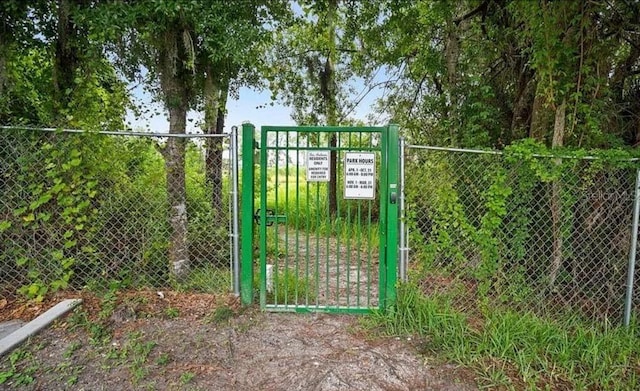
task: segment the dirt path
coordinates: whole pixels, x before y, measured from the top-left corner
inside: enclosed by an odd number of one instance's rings
[[[268,262],[278,269],[281,274],[287,270],[306,280],[311,288],[313,295],[310,305],[334,307],[353,307],[366,308],[377,307],[379,302],[378,285],[379,275],[378,248],[374,246],[367,246],[366,240],[350,238],[346,240],[339,241],[334,237],[329,238],[304,231],[298,231],[284,227],[278,227],[279,248],[282,253],[282,258],[269,257]],[[306,298],[301,294],[296,302],[296,294],[289,294],[294,299],[288,304],[305,304]]]
[[[128,319],[116,310],[110,324],[111,335],[101,342],[84,327],[73,332],[68,326],[53,328],[34,338],[28,345],[14,354],[19,358],[13,367],[7,356],[0,359],[0,378],[13,370],[14,375],[0,385],[0,389],[63,390],[118,390],[141,389],[178,390],[467,390],[476,389],[469,372],[449,365],[426,365],[428,361],[418,355],[407,341],[390,338],[372,338],[363,333],[358,325],[358,317],[320,314],[312,315],[263,313],[251,310],[226,320],[219,312],[203,317]],[[21,381],[28,384],[20,386]]]

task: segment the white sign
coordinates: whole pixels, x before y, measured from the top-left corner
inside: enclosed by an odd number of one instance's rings
[[[307,171],[306,169],[307,182],[326,182],[330,181],[330,151],[308,151],[307,154]]]
[[[345,172],[344,179],[345,199],[375,199],[375,182],[376,178],[375,171],[375,153],[364,153],[346,152],[344,162]]]

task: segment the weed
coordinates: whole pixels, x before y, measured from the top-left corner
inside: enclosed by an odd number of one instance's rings
[[[181,374],[180,379],[180,383],[183,385],[185,385],[191,382],[195,376],[195,374],[190,372],[185,372]]]
[[[117,291],[114,289],[112,289],[107,291],[104,295],[103,299],[101,301],[101,309],[99,313],[98,312],[98,317],[100,321],[104,321],[108,319],[113,313],[116,307],[117,297]]]
[[[206,319],[206,321],[214,323],[221,323],[226,322],[234,316],[235,314],[233,310],[227,306],[222,306],[215,309]]]
[[[31,353],[28,352],[22,349],[16,349],[9,356],[10,368],[6,371],[0,372],[0,385],[10,382],[9,384],[17,386],[20,385],[28,385],[33,383],[34,379],[32,376],[38,368]]]
[[[274,273],[273,278],[273,291],[268,294],[267,300],[276,304],[291,304],[303,302],[313,302],[316,298],[316,294],[314,287],[309,278],[299,276],[289,269],[282,271],[280,270]]]
[[[82,347],[82,343],[78,341],[73,341],[73,342],[69,344],[69,345],[63,354],[64,359],[65,358],[70,358],[74,353],[76,351]]]
[[[174,319],[178,317],[179,317],[179,311],[178,309],[173,307],[170,307],[165,310],[165,315],[170,319]]]
[[[177,284],[177,290],[182,291],[194,291],[206,293],[222,293],[227,291],[231,285],[231,274],[228,267],[225,268],[215,267],[211,265],[207,265],[192,269],[186,279]]]
[[[162,366],[163,366],[167,365],[170,361],[170,357],[168,353],[161,353],[155,361],[156,364]]]
[[[529,313],[519,313],[497,309],[485,313],[482,320],[483,328],[470,328],[464,316],[456,312],[447,300],[439,296],[425,297],[415,285],[407,284],[399,287],[397,307],[385,314],[375,313],[366,324],[370,327],[377,327],[392,335],[420,335],[427,341],[424,351],[431,353],[438,353],[451,360],[470,366],[475,369],[482,384],[491,387],[508,387],[523,383],[533,389],[549,387],[600,389],[636,389],[640,382],[640,374],[637,370],[638,357],[640,357],[640,337],[634,329],[614,328],[606,330],[597,330],[576,320],[566,320],[561,324],[548,321]]]
[[[123,365],[128,366],[132,379],[133,384],[137,384],[146,377],[148,371],[145,365],[153,348],[157,345],[154,341],[142,341],[142,333],[138,332],[133,332],[128,334],[126,342],[120,348],[113,346],[107,353],[107,359],[115,360],[117,365]]]
[[[78,380],[78,375],[73,375],[69,377],[66,382],[67,385],[71,386],[76,384]]]

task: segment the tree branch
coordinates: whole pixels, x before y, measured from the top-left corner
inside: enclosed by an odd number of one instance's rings
[[[490,0],[484,0],[478,7],[459,18],[453,20],[453,23],[457,26],[464,21],[473,17],[476,15],[481,12],[486,12],[486,10],[488,6]]]

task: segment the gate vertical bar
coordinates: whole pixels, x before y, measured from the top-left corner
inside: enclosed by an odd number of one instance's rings
[[[254,201],[254,177],[255,179],[254,167],[255,127],[249,123],[242,124],[242,194],[241,199],[243,212],[242,217],[241,254],[241,279],[240,286],[242,303],[249,306],[253,300],[253,233],[254,227],[253,216],[253,212],[255,208]]]
[[[626,296],[624,314],[624,325],[629,326],[631,315],[633,296],[633,289],[636,257],[638,229],[638,223],[640,211],[640,169],[636,169],[636,176],[634,196],[634,206],[631,239],[631,246],[629,255]]]
[[[231,130],[230,151],[231,164],[232,198],[232,248],[233,256],[232,260],[233,280],[233,291],[236,296],[240,296],[240,281],[239,272],[240,268],[239,251],[239,225],[238,218],[239,215],[238,202],[238,131],[237,126],[232,126]]]
[[[398,207],[399,189],[398,185],[399,145],[399,130],[397,125],[389,125],[388,131],[387,148],[388,152],[387,171],[386,175],[389,189],[386,202],[387,214],[387,222],[386,227],[387,231],[386,254],[386,295],[385,308],[389,308],[395,304],[396,300],[397,269],[398,251]]]
[[[379,197],[379,265],[378,298],[379,302],[378,305],[380,310],[385,310],[387,301],[387,293],[386,291],[387,283],[386,279],[388,274],[387,270],[389,267],[387,256],[389,252],[387,248],[388,222],[387,216],[388,212],[388,177],[387,173],[389,158],[389,127],[385,127],[380,133],[381,143],[381,153],[380,172],[378,175],[380,184]]]
[[[260,304],[261,308],[265,308],[266,304],[266,254],[267,232],[266,228],[267,204],[267,180],[268,150],[268,131],[262,126],[260,134],[261,139],[260,146],[260,205],[259,228],[259,245],[260,249],[259,254],[260,276]],[[278,168],[277,164],[279,156],[278,141],[278,130],[275,131],[276,137],[275,160],[276,164],[275,169],[275,202],[277,206],[277,190],[278,180],[277,176]],[[273,289],[276,304],[277,304],[278,288],[278,273],[277,256],[276,261],[273,267],[274,278]],[[275,241],[277,253],[277,237]]]

